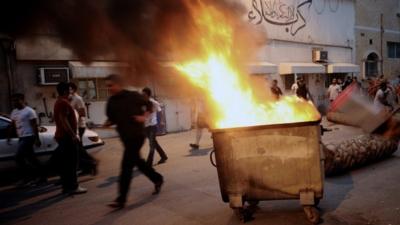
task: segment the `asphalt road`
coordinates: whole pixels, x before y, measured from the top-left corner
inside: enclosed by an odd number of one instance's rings
[[[169,155],[169,159],[166,164],[155,166],[156,170],[163,174],[166,182],[159,196],[152,196],[153,184],[137,171],[132,181],[127,207],[119,211],[113,211],[105,205],[116,197],[119,166],[122,150],[119,140],[115,138],[107,139],[103,150],[94,155],[101,161],[99,175],[95,177],[87,176],[80,177],[81,185],[89,189],[87,194],[71,197],[66,197],[60,194],[60,188],[51,184],[43,187],[24,189],[16,189],[11,185],[3,185],[0,189],[0,224],[42,225],[122,225],[126,224],[145,225],[225,225],[242,224],[232,212],[228,205],[221,200],[216,169],[210,164],[209,154],[212,149],[212,143],[209,134],[205,135],[199,151],[190,151],[188,145],[194,136],[194,131],[176,134],[170,134],[159,138],[160,143]],[[325,195],[320,204],[324,224],[335,225],[400,225],[400,152],[397,152],[394,156],[384,161],[351,172],[340,176],[326,179],[325,184]],[[298,201],[294,200],[266,201],[260,203],[259,209],[254,215],[255,219],[247,224],[280,225],[304,225],[309,224]],[[335,142],[360,132],[355,129],[328,124],[334,131],[325,136],[325,141]],[[146,154],[147,144],[142,152]],[[56,178],[52,178],[51,182],[55,182]]]

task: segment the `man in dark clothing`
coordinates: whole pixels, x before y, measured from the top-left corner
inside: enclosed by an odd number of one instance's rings
[[[157,194],[160,192],[163,181],[163,177],[158,173],[141,158],[140,152],[145,140],[144,123],[152,108],[151,102],[145,100],[143,96],[137,92],[128,91],[123,89],[121,78],[117,75],[111,75],[106,78],[106,84],[112,96],[109,99],[107,105],[106,112],[108,119],[105,125],[107,126],[115,124],[121,140],[125,148],[121,165],[121,171],[119,179],[119,194],[116,200],[108,205],[113,208],[123,208],[125,205],[134,167],[137,166],[141,172],[151,180],[155,186],[155,190],[152,194]]]
[[[344,83],[343,82],[342,90],[344,91],[348,86],[352,84],[353,80],[350,76],[347,76],[347,77]]]
[[[281,90],[278,85],[278,82],[275,78],[272,83],[271,90],[272,93],[276,100],[279,100],[280,98],[283,94]]]
[[[308,100],[309,92],[305,82],[303,78],[300,78],[298,82],[298,87],[296,91],[296,95],[300,98],[303,98],[304,100]]]
[[[69,97],[69,84],[62,82],[57,85],[57,91],[59,95],[54,107],[54,119],[56,126],[55,138],[59,145],[55,154],[58,154],[59,162],[59,168],[63,192],[67,194],[82,194],[87,192],[87,189],[83,188],[78,185],[77,178],[78,149],[79,143],[79,138],[77,134],[77,124],[75,112],[69,102],[68,95]]]

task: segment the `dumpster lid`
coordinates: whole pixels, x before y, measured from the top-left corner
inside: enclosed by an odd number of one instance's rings
[[[235,131],[246,130],[250,130],[267,129],[286,128],[294,127],[311,126],[319,125],[321,121],[321,119],[314,121],[297,122],[291,123],[271,124],[262,125],[252,126],[241,127],[225,128],[209,128],[210,132],[215,133],[219,133]]]

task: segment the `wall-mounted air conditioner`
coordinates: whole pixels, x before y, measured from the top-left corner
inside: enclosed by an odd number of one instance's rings
[[[43,68],[38,68],[38,84],[41,85],[56,85],[60,82],[69,82],[69,77],[70,79],[69,72],[69,68],[67,67],[41,67]]]
[[[313,62],[319,63],[323,63],[328,61],[328,53],[327,51],[317,50],[313,50],[312,54],[312,58]]]

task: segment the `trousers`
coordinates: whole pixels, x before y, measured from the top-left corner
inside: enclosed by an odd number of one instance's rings
[[[125,203],[126,201],[132,177],[134,167],[138,167],[141,172],[155,184],[161,182],[163,179],[162,175],[158,173],[150,166],[146,162],[140,155],[140,150],[145,142],[145,137],[137,135],[136,137],[123,138],[124,151],[122,160],[121,165],[121,170],[119,178],[119,193],[116,201],[120,203]]]
[[[162,159],[166,159],[168,158],[166,154],[162,148],[159,144],[156,138],[157,126],[150,126],[145,128],[146,135],[149,141],[150,148],[149,150],[149,154],[147,160],[147,162],[151,167],[153,164],[155,150],[157,151],[161,158]]]

